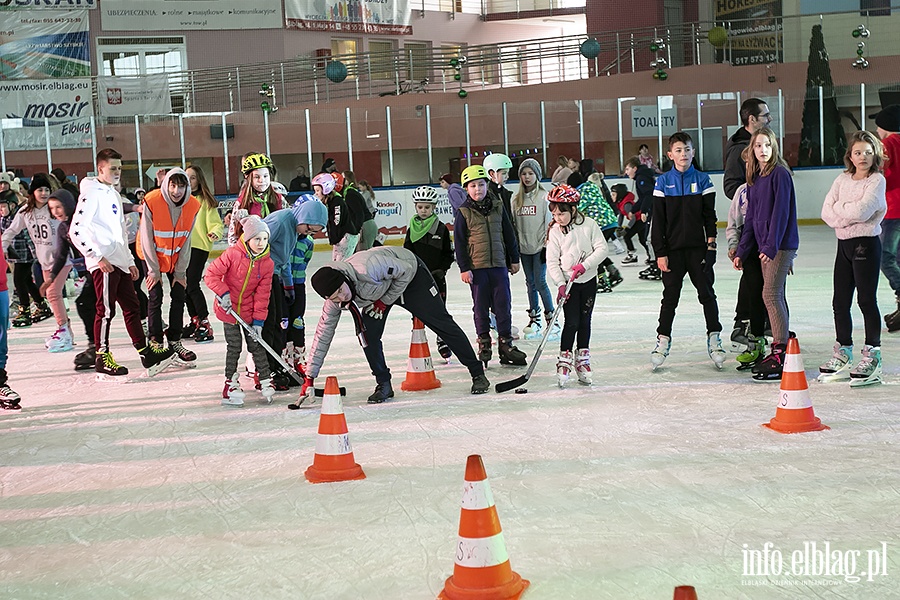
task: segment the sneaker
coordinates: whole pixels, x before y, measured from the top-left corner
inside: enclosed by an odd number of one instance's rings
[[[726,358],[726,353],[722,346],[720,332],[711,332],[708,336],[708,342],[707,346],[709,355],[715,364],[716,368],[720,370],[722,369]]]
[[[839,343],[835,343],[832,357],[819,367],[820,374],[817,378],[819,382],[825,383],[841,381],[846,381],[851,379],[851,372],[853,356],[852,346],[843,346]]]
[[[241,388],[237,374],[235,372],[230,379],[226,379],[222,394],[222,400],[221,402],[223,406],[243,406],[243,401],[245,397],[245,394]]]
[[[483,394],[488,392],[490,388],[490,384],[484,373],[472,377],[471,394]]]
[[[272,384],[272,379],[269,378],[265,379],[260,379],[260,391],[263,397],[266,402],[271,403],[276,390]]]
[[[658,335],[656,346],[651,353],[650,358],[653,372],[659,367],[662,365],[669,354],[671,346],[671,338],[663,335]]]
[[[390,381],[384,381],[386,382],[377,383],[374,391],[368,398],[367,402],[370,404],[379,404],[384,402],[389,399],[394,397],[394,393],[392,389]]]
[[[636,263],[639,261],[635,253],[629,252],[622,260],[622,264],[631,264]]]
[[[590,349],[582,348],[577,351],[575,362],[575,370],[578,378],[578,382],[583,385],[592,385],[592,374],[590,362]]]
[[[558,385],[560,388],[564,388],[568,382],[574,369],[574,365],[573,356],[571,351],[562,351],[558,357],[557,368],[556,372]]]
[[[98,374],[113,376],[123,376],[128,374],[128,368],[118,364],[113,357],[111,352],[106,352],[104,353],[96,353],[95,370]]]
[[[882,369],[881,352],[880,347],[875,347],[867,345],[862,348],[862,357],[859,362],[850,372],[851,381],[850,382],[851,387],[860,387],[882,383]]]
[[[181,340],[169,340],[169,347],[174,353],[176,360],[182,363],[193,363],[197,358],[195,353],[185,348]]]

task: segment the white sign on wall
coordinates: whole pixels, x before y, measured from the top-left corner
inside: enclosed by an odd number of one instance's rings
[[[248,29],[278,29],[282,27],[283,15],[280,0],[256,0],[249,2],[242,0],[217,0],[213,1],[179,0],[103,0],[100,7],[102,27],[105,31],[166,31],[181,32],[186,29],[225,30]]]
[[[168,76],[164,74],[156,74],[140,77],[98,77],[98,93],[100,114],[105,117],[120,116],[128,116],[144,114],[168,114],[172,112],[168,83]]]
[[[657,137],[660,125],[658,111],[656,105],[635,105],[631,107],[631,118],[632,138],[651,137]],[[677,114],[677,107],[673,106],[670,108],[663,108],[661,112],[662,116],[662,134],[664,138],[669,136],[678,131]]]
[[[0,114],[4,119],[3,126],[4,146],[7,151],[42,149],[46,147],[45,125],[49,124],[51,148],[72,148],[91,147],[90,118],[93,114],[91,96],[91,81],[87,78],[76,79],[10,80],[0,81]]]

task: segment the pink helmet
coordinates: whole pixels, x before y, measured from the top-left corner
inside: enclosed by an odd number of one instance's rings
[[[335,188],[336,182],[330,173],[320,173],[312,179],[311,186],[321,186],[323,195],[329,195]]]

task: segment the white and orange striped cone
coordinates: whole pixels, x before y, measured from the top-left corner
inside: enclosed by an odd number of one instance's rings
[[[437,596],[441,600],[517,600],[531,583],[512,571],[499,520],[481,456],[472,454],[467,461],[459,527],[459,538],[453,575],[446,580],[444,590]]]
[[[356,464],[352,450],[346,421],[343,411],[339,385],[336,376],[328,376],[326,382],[322,403],[313,464],[305,472],[306,479],[311,483],[334,482],[363,479],[366,477],[360,465]]]
[[[401,383],[401,389],[405,391],[421,391],[435,389],[441,387],[441,382],[436,378],[425,332],[424,324],[418,318],[414,318],[411,343],[410,347],[406,379]]]
[[[679,586],[674,589],[674,593],[673,600],[698,600],[698,596],[694,587],[685,585],[686,586]]]
[[[818,431],[830,429],[815,416],[809,392],[798,340],[791,337],[788,342],[783,368],[778,404],[775,417],[762,425],[777,432],[786,434]]]

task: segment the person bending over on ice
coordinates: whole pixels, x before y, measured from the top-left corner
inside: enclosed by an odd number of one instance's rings
[[[399,304],[444,340],[451,350],[468,369],[472,377],[471,394],[481,394],[487,392],[490,386],[481,363],[476,356],[466,336],[447,311],[439,294],[434,280],[425,264],[406,248],[381,246],[357,253],[345,261],[327,263],[311,276],[311,285],[325,301],[309,352],[305,381],[300,397],[312,395],[314,378],[318,376],[335,333],[342,309],[349,310],[353,316],[357,331],[365,341],[364,352],[376,381],[375,391],[368,399],[369,403],[381,403],[394,396],[391,384],[391,373],[386,364],[381,341],[387,315],[393,303]]]

